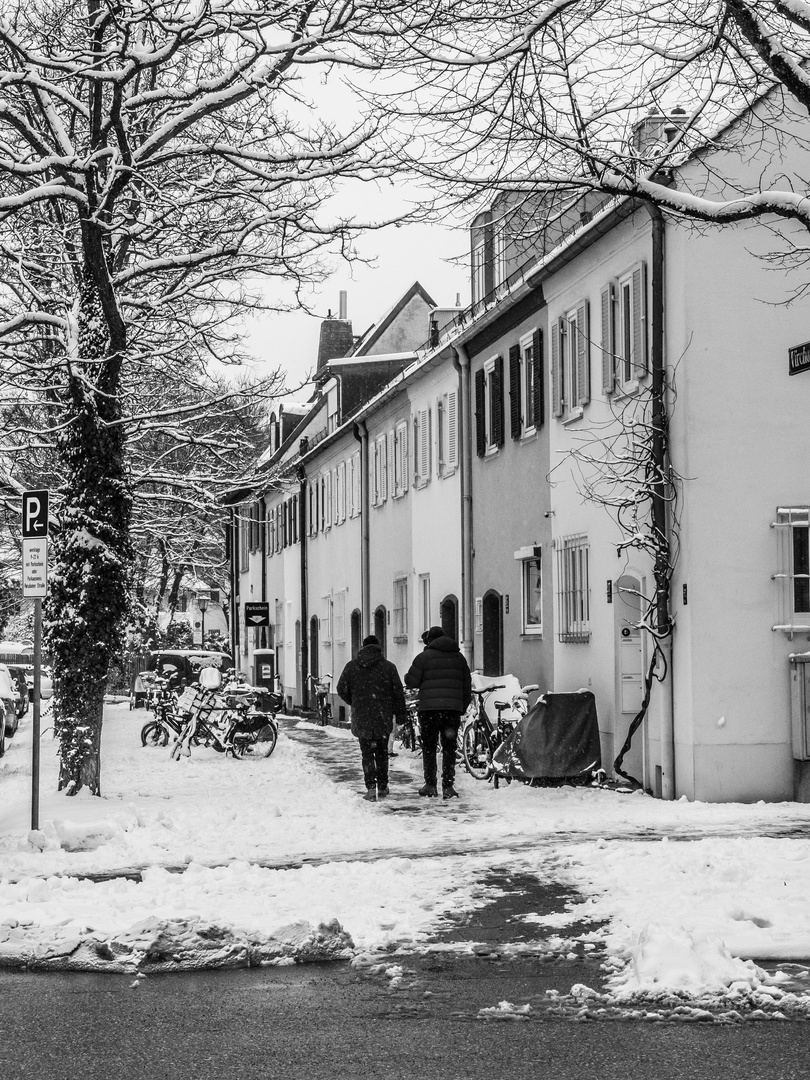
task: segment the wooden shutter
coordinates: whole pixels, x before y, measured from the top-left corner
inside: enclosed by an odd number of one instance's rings
[[[576,353],[577,375],[577,405],[584,405],[588,403],[590,398],[590,346],[589,303],[585,301],[576,308]]]
[[[513,439],[520,439],[521,431],[521,350],[520,345],[512,345],[509,350],[510,407],[510,434]]]
[[[353,488],[353,500],[354,514],[358,515],[362,513],[361,499],[362,487],[361,460],[359,451],[353,456],[354,466],[352,478]]]
[[[633,322],[632,332],[633,344],[633,357],[636,378],[643,378],[647,373],[647,346],[646,287],[646,269],[645,264],[641,263],[632,271],[632,288]]]
[[[458,434],[457,411],[457,391],[452,391],[447,394],[446,422],[447,444],[446,465],[448,469],[455,469],[458,465]]]
[[[485,373],[482,368],[475,372],[475,405],[476,427],[476,452],[478,457],[483,457],[486,452],[486,427],[485,404]]]
[[[531,419],[536,429],[540,428],[544,421],[544,380],[543,331],[538,328],[533,335],[533,388],[534,392],[533,399],[533,415]]]
[[[426,408],[419,411],[419,444],[417,448],[419,459],[419,477],[422,482],[428,482],[430,475],[430,410]]]
[[[396,479],[396,464],[395,441],[395,429],[391,429],[388,433],[387,464],[388,466],[388,488],[392,497],[400,494],[400,489]]]
[[[409,466],[408,447],[408,425],[404,421],[399,427],[397,434],[397,450],[399,465],[400,488],[403,493],[407,492],[408,488],[408,470]]]
[[[561,417],[563,410],[562,404],[561,341],[561,320],[556,320],[552,326],[551,353],[551,379],[552,413],[553,417]]]
[[[613,285],[606,285],[601,292],[601,339],[602,361],[602,385],[603,391],[607,396],[615,391],[615,359],[613,306]]]
[[[495,360],[495,364],[491,375],[492,379],[491,397],[492,409],[492,423],[493,427],[492,440],[495,446],[502,447],[504,443],[504,424],[503,375],[504,366],[502,357],[498,356]]]

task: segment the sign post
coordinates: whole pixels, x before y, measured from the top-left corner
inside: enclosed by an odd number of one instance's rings
[[[22,502],[22,576],[23,598],[34,598],[34,688],[33,702],[32,793],[31,830],[39,829],[40,743],[41,630],[41,598],[47,594],[47,563],[49,494],[47,490],[23,491]]]

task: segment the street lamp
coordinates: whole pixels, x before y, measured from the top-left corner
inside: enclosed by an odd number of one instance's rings
[[[205,615],[211,596],[210,591],[207,587],[198,591],[197,596],[197,606],[200,612],[201,618],[201,646],[205,647]]]

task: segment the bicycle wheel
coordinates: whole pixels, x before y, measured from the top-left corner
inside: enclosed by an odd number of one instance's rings
[[[164,725],[157,720],[153,720],[144,725],[141,731],[142,746],[166,746],[168,743],[168,731]]]
[[[241,740],[234,740],[234,756],[243,757],[268,758],[273,752],[277,743],[277,731],[274,725],[268,722],[259,730],[255,743],[246,743]]]
[[[491,769],[491,745],[489,735],[484,729],[480,722],[475,721],[464,727],[462,738],[462,749],[465,768],[474,779],[484,780],[489,776]]]

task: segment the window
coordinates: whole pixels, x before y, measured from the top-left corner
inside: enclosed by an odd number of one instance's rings
[[[331,472],[324,473],[322,484],[323,513],[323,526],[326,531],[330,528],[333,522],[333,505],[332,498],[333,484]]]
[[[646,267],[642,262],[603,288],[601,296],[602,336],[601,340],[603,391],[609,395],[617,389],[624,392],[632,392],[636,387],[639,379],[645,376],[648,370],[647,360]]]
[[[476,443],[477,454],[482,457],[495,452],[504,443],[503,386],[503,357],[495,356],[486,362],[483,368],[476,371],[475,380]]]
[[[458,418],[457,391],[453,390],[446,393],[439,398],[437,406],[438,438],[439,466],[438,472],[440,476],[447,476],[455,472],[458,466]]]
[[[493,254],[494,286],[499,286],[507,280],[507,247],[508,237],[505,217],[493,224]]]
[[[569,536],[555,541],[557,555],[558,639],[562,642],[587,642],[590,636],[589,619],[589,547],[587,536]]]
[[[332,598],[331,594],[327,594],[321,597],[320,637],[323,644],[331,644],[332,638]]]
[[[402,497],[408,490],[408,427],[407,421],[403,420],[397,423],[393,433],[393,470],[392,497]]]
[[[260,506],[258,502],[254,502],[250,507],[249,536],[249,550],[252,552],[257,550],[260,545]]]
[[[520,561],[521,579],[521,616],[522,634],[542,634],[542,550],[540,546],[530,546],[515,552],[515,559]]]
[[[284,521],[283,506],[280,502],[275,510],[276,522],[276,551],[281,551],[284,543]]]
[[[359,451],[352,455],[351,462],[351,491],[350,506],[351,504],[350,516],[359,516],[361,512],[361,473],[360,454]]]
[[[519,343],[510,348],[509,359],[510,394],[510,432],[513,439],[532,434],[542,425],[544,417],[543,352],[542,331],[537,329],[521,338]]]
[[[772,576],[780,585],[778,623],[772,628],[790,633],[810,631],[810,506],[779,507],[774,525],[777,531],[778,547],[778,572]]]
[[[414,442],[413,446],[414,466],[414,482],[417,487],[422,487],[430,481],[431,467],[432,417],[430,407],[418,410],[413,419]]]
[[[343,589],[336,592],[333,599],[333,628],[335,642],[344,642],[346,637],[345,625],[346,621],[345,617],[346,593]]]
[[[408,641],[408,577],[401,577],[394,580],[393,587],[393,615],[394,641],[402,643]]]
[[[557,320],[552,329],[552,359],[551,366],[553,415],[571,421],[582,415],[583,406],[588,403],[590,396],[590,369],[589,304],[584,300]]]
[[[473,304],[481,300],[487,294],[487,287],[486,244],[485,233],[483,229],[475,229],[472,246],[472,298]]]
[[[347,501],[346,496],[346,462],[340,462],[336,471],[337,487],[337,517],[338,523],[343,523],[346,518]]]
[[[275,515],[274,511],[268,509],[266,516],[266,549],[269,557],[273,555],[275,548]]]

